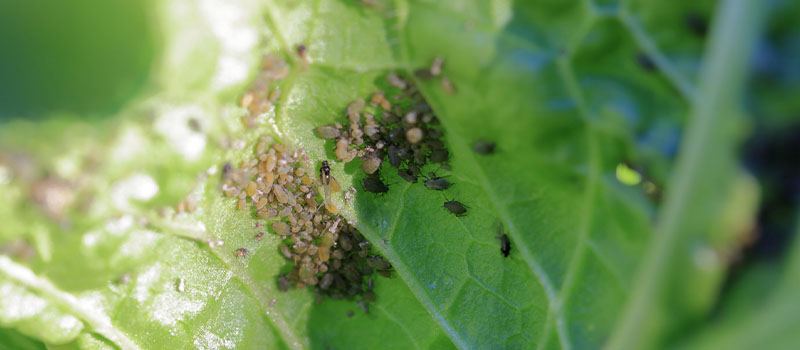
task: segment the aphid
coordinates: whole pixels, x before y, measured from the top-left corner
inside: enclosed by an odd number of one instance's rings
[[[339,130],[333,126],[327,125],[323,125],[325,126],[320,126],[316,128],[317,135],[322,138],[327,139],[334,139],[340,136],[340,134],[341,134]]]
[[[444,92],[449,95],[453,95],[455,92],[455,88],[453,84],[448,78],[444,77],[442,77],[440,81],[440,84]]]
[[[364,159],[364,160],[361,165],[361,169],[367,174],[372,174],[376,172],[377,171],[381,164],[381,159],[377,157],[373,156],[369,156]]]
[[[176,282],[176,290],[179,292],[184,292],[186,288],[185,278],[179,278]]]
[[[281,221],[274,221],[272,225],[273,230],[276,234],[281,236],[286,235],[289,233],[290,229],[289,225]]]
[[[265,233],[263,232],[259,232],[256,236],[255,234],[254,240],[258,241],[262,239],[264,237]]]
[[[238,248],[234,253],[234,255],[240,258],[244,257],[248,254],[248,250],[244,248]]]
[[[347,317],[350,318],[351,318],[356,314],[351,310],[347,312]]]
[[[388,188],[379,178],[372,176],[366,177],[362,180],[362,185],[367,192],[379,194],[388,192]]]
[[[391,166],[396,168],[400,166],[401,160],[399,156],[399,150],[396,146],[392,145],[390,145],[387,152],[388,159]]]
[[[387,80],[390,84],[399,89],[404,90],[408,87],[408,84],[401,78],[395,74],[393,73],[389,73],[391,74],[387,75]]]
[[[424,185],[428,188],[432,190],[436,190],[440,191],[448,189],[453,184],[446,179],[439,177],[430,177],[424,181]]]
[[[223,167],[221,174],[222,178],[225,179],[229,176],[232,169],[232,165],[230,162],[226,162]]]
[[[437,76],[441,75],[441,73],[443,62],[443,58],[439,56],[435,57],[432,64],[430,68],[430,72],[432,76]]]
[[[686,25],[692,33],[698,37],[705,37],[707,33],[708,29],[708,22],[706,18],[697,13],[691,13],[686,16],[685,21]]]
[[[398,175],[406,181],[412,183],[417,183],[418,180],[416,175],[414,175],[412,171],[409,169],[402,169],[398,168],[397,173],[398,171]]]
[[[392,265],[382,257],[377,255],[372,255],[367,258],[367,264],[377,270],[390,270],[392,267]]]
[[[495,148],[496,144],[494,142],[486,141],[480,140],[482,141],[477,141],[473,146],[473,151],[481,155],[488,155],[494,153]]]
[[[417,77],[423,80],[428,80],[432,78],[433,76],[429,68],[421,68],[416,70],[415,69],[414,73]]]
[[[286,275],[280,275],[278,278],[278,286],[280,291],[288,291],[291,287],[291,283],[287,277]]]
[[[305,60],[306,59],[307,47],[303,44],[301,44],[297,46],[297,53],[300,58]]]
[[[648,71],[655,71],[657,67],[650,57],[644,53],[639,52],[636,56],[636,60],[640,67]]]
[[[424,135],[422,129],[421,129],[417,127],[413,127],[415,128],[411,128],[406,131],[406,138],[409,143],[414,144],[415,144],[421,141]]]
[[[463,204],[459,202],[454,200],[449,200],[451,201],[446,201],[442,206],[457,217],[460,217],[466,215],[467,207]]]
[[[501,246],[500,250],[504,257],[508,257],[510,253],[511,247],[510,239],[509,238],[504,232],[503,227],[501,223],[497,223],[497,234],[498,232],[497,238],[500,240]]]
[[[200,132],[202,131],[201,126],[199,122],[196,118],[189,118],[188,121],[188,126],[192,131],[196,132]]]
[[[433,151],[429,157],[430,161],[434,163],[441,163],[446,162],[449,158],[449,152],[445,149],[437,149]]]

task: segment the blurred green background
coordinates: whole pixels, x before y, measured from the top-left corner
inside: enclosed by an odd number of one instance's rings
[[[109,115],[118,110],[146,85],[157,46],[151,1],[93,0],[79,0],[69,1],[48,0],[44,1],[0,1],[0,118],[21,117],[31,118],[57,112],[80,114],[84,116]]]

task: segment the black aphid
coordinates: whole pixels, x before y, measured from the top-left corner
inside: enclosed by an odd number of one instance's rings
[[[399,154],[399,148],[393,145],[390,145],[387,152],[388,159],[391,166],[396,168],[400,166],[401,162],[401,160]]]
[[[432,190],[436,190],[440,191],[448,189],[453,184],[446,179],[439,177],[432,177],[424,180],[424,185],[428,188]]]
[[[431,154],[429,158],[431,162],[436,163],[441,163],[446,162],[449,158],[449,152],[445,149],[435,149]]]
[[[284,291],[288,291],[291,287],[291,283],[287,277],[286,275],[280,275],[278,278],[278,284],[279,290]]]
[[[417,183],[418,179],[416,175],[415,176],[411,169],[398,169],[398,175],[406,181],[412,183]]]
[[[497,237],[500,241],[501,245],[500,250],[504,257],[508,257],[510,253],[511,247],[511,243],[509,238],[504,232],[502,223],[498,222],[497,225]]]
[[[428,80],[432,78],[434,76],[428,68],[421,68],[416,70],[415,69],[414,73],[417,77],[424,80]]]
[[[494,153],[495,148],[495,144],[494,142],[486,141],[477,141],[473,146],[473,151],[481,155],[488,155]]]
[[[502,234],[499,238],[501,243],[501,253],[505,256],[503,257],[508,257],[510,253],[511,247],[510,241],[508,236],[506,234]]]
[[[643,53],[638,53],[636,56],[636,60],[640,67],[648,71],[655,71],[657,67],[656,66],[655,64],[649,56]]]
[[[691,13],[686,16],[685,21],[687,27],[695,36],[700,37],[705,37],[707,33],[708,29],[708,20],[703,16],[697,13]]]
[[[377,177],[372,176],[368,177],[365,177],[362,181],[363,188],[368,192],[375,193],[379,194],[388,192],[388,187]]]
[[[451,200],[444,203],[443,206],[446,209],[450,212],[457,217],[460,217],[466,215],[467,207],[463,204],[459,202],[454,200]]]
[[[223,179],[225,179],[229,176],[232,169],[232,165],[230,162],[226,162],[223,167],[222,172],[221,174]]]
[[[367,261],[368,265],[376,269],[377,270],[390,270],[392,267],[392,265],[382,257],[377,255],[372,255],[367,258]]]

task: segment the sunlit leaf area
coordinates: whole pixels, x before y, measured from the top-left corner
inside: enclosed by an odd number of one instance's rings
[[[225,0],[61,1],[0,2],[0,349],[796,349],[800,344],[800,243],[797,239],[800,166],[800,2],[788,0]]]

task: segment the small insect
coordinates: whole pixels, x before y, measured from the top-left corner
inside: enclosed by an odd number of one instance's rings
[[[452,82],[446,77],[442,77],[440,81],[440,84],[444,92],[449,95],[453,95],[456,91],[454,86]]]
[[[244,248],[238,248],[234,253],[234,255],[241,258],[246,256],[248,254],[248,250]]]
[[[188,121],[188,126],[192,131],[197,132],[201,132],[202,130],[202,128],[199,122],[196,118],[189,118]]]
[[[441,191],[449,188],[453,184],[445,179],[441,177],[432,176],[424,181],[424,184],[428,189]]]
[[[369,176],[371,177],[366,177],[362,180],[362,184],[364,188],[367,192],[379,194],[388,192],[388,188],[379,178],[374,176]]]
[[[280,291],[288,291],[291,287],[291,283],[287,277],[286,275],[280,275],[278,278],[278,287]]]
[[[432,64],[430,68],[430,72],[432,76],[438,76],[440,75],[442,70],[442,66],[444,62],[443,58],[437,55],[434,59]]]
[[[390,270],[392,267],[392,265],[382,257],[377,255],[372,255],[367,258],[367,264],[377,270]]]
[[[643,53],[638,53],[636,56],[636,60],[640,67],[648,71],[655,71],[657,67],[650,57],[647,55]]]
[[[223,179],[225,179],[229,176],[232,169],[232,165],[230,162],[226,162],[223,167],[221,174]]]
[[[497,238],[500,240],[501,246],[500,250],[504,257],[508,257],[510,253],[511,247],[510,239],[504,232],[502,224],[498,222],[497,227]]]
[[[449,200],[444,203],[443,206],[446,209],[451,213],[457,217],[461,217],[466,215],[467,208],[463,203],[453,200]]]
[[[398,171],[398,175],[406,181],[412,183],[417,183],[418,180],[416,174],[415,176],[411,169],[402,169],[398,168],[397,173]]]
[[[449,152],[445,149],[436,149],[431,153],[430,158],[431,162],[436,163],[441,163],[446,162],[449,158]]]
[[[708,29],[708,20],[701,15],[697,13],[689,13],[685,19],[685,23],[688,28],[695,36],[700,37],[705,37],[707,33]]]
[[[258,241],[262,239],[264,237],[265,233],[263,232],[259,232],[256,236],[255,234],[254,240]]]
[[[415,70],[414,73],[417,77],[423,80],[430,80],[433,76],[429,68],[422,68]]]
[[[320,168],[320,182],[322,186],[323,190],[323,196],[325,204],[326,209],[333,214],[338,214],[338,209],[332,201],[331,198],[331,192],[338,192],[342,189],[338,182],[330,173],[330,169],[328,161],[324,160]]]
[[[176,282],[176,290],[179,292],[184,292],[186,288],[185,278],[179,278]]]
[[[307,51],[307,47],[303,44],[301,44],[297,46],[297,53],[300,58],[305,60],[306,58]]]
[[[495,147],[496,146],[494,142],[486,141],[484,141],[480,140],[482,141],[477,141],[473,146],[473,151],[481,155],[488,155],[494,153]]]

